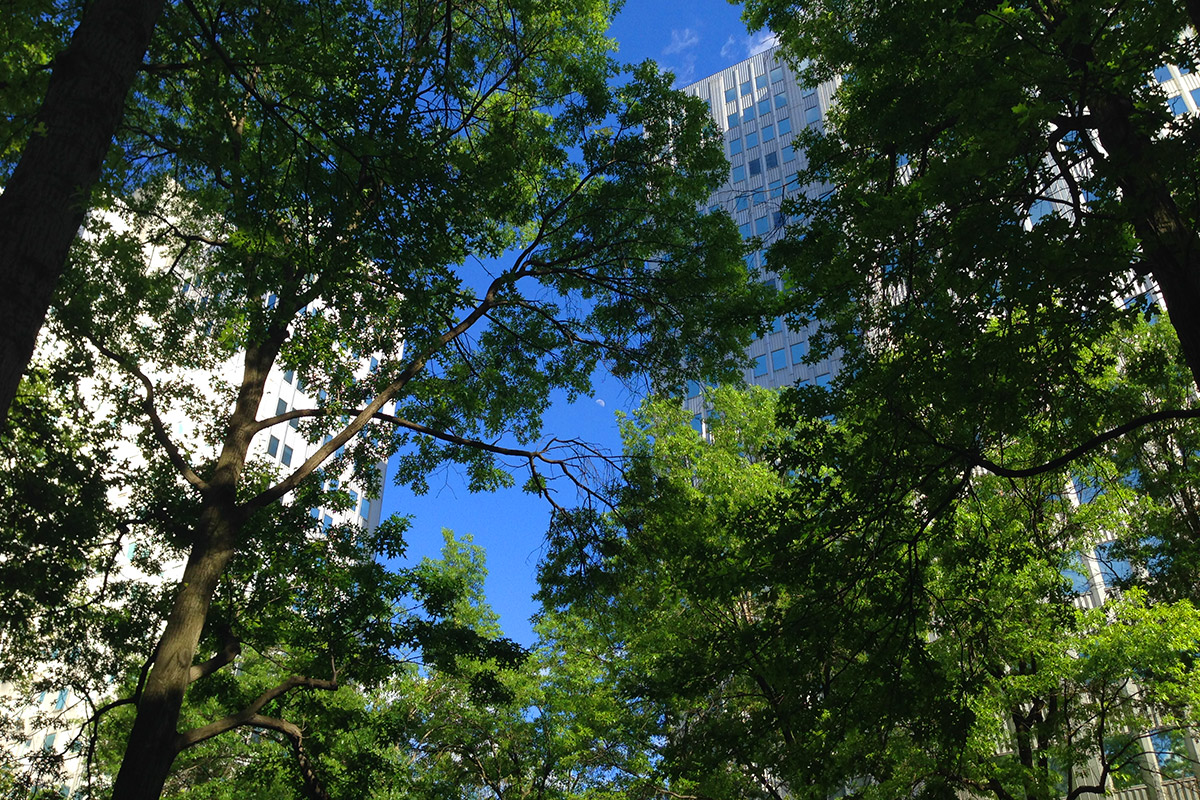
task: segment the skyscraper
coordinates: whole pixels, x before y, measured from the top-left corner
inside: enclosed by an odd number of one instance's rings
[[[779,288],[780,278],[765,267],[764,250],[782,231],[785,218],[780,206],[784,198],[802,192],[815,197],[825,189],[819,186],[801,186],[796,173],[805,165],[805,153],[792,145],[793,136],[807,126],[822,126],[836,85],[829,83],[813,88],[804,88],[778,54],[778,48],[771,48],[681,89],[686,93],[706,101],[716,125],[723,132],[726,154],[731,164],[729,180],[710,198],[711,209],[729,211],[746,239],[755,238],[763,245],[746,259],[747,269],[761,276],[762,281]],[[754,341],[747,352],[753,362],[744,375],[748,383],[771,388],[799,385],[826,385],[840,366],[835,356],[808,364],[809,339],[816,329],[816,323],[801,327],[780,317],[773,320],[768,331]],[[703,412],[700,385],[692,383],[687,386],[687,404],[697,415],[697,427]]]

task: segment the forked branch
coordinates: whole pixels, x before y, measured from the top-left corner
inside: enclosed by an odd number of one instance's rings
[[[302,676],[292,676],[261,695],[241,711],[228,715],[207,725],[178,734],[176,738],[176,751],[180,752],[197,744],[232,729],[249,724],[258,724],[252,722],[266,704],[296,688],[318,689],[328,691],[335,691],[339,686],[336,680],[315,679]]]

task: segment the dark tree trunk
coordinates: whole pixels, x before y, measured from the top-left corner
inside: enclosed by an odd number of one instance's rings
[[[1153,143],[1148,135],[1133,124],[1133,101],[1127,97],[1097,93],[1088,100],[1096,120],[1100,140],[1108,154],[1108,170],[1117,180],[1142,250],[1142,260],[1161,291],[1171,323],[1180,341],[1181,349],[1196,386],[1200,390],[1200,241],[1191,221],[1182,215],[1152,153]]]
[[[29,360],[74,239],[89,205],[89,196],[123,114],[125,101],[145,54],[154,27],[162,11],[164,0],[96,0],[83,18],[66,49],[56,56],[47,92],[35,119],[40,132],[32,134],[0,198],[0,355],[0,427],[3,423]]]
[[[137,712],[113,790],[113,800],[159,800],[172,764],[184,744],[177,725],[200,639],[220,578],[236,553],[244,512],[237,504],[236,491],[251,440],[267,376],[286,334],[286,329],[272,330],[267,343],[247,347],[240,390],[212,476],[203,488],[204,500],[188,560],[147,681],[137,704]]]
[[[1122,202],[1141,247],[1142,265],[1158,285],[1195,386],[1200,390],[1200,238],[1195,227],[1197,221],[1182,214],[1156,156],[1152,134],[1136,123],[1134,101],[1129,95],[1101,85],[1093,85],[1088,76],[1105,72],[1096,68],[1096,54],[1091,40],[1060,43],[1060,50],[1083,90],[1080,103],[1090,109],[1100,142],[1107,154],[1103,167],[1121,188]],[[1051,0],[1052,26],[1058,27],[1071,22],[1069,7],[1060,0]],[[1194,22],[1200,11],[1200,0],[1186,0],[1185,9]]]
[[[149,676],[137,706],[137,713],[113,791],[113,800],[158,800],[180,746],[177,725],[196,650],[219,579],[233,557],[237,524],[231,519],[233,508],[210,507],[205,510],[197,535],[198,542],[191,552]]]

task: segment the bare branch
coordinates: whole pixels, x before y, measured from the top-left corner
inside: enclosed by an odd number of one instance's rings
[[[290,740],[303,778],[305,795],[312,800],[333,800],[317,777],[312,763],[303,745],[303,732],[297,725],[285,720],[256,714],[246,723],[254,727],[272,730],[282,734]]]

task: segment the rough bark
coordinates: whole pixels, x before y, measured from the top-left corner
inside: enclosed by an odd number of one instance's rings
[[[29,360],[74,239],[89,205],[89,197],[123,114],[125,101],[147,50],[151,35],[163,8],[164,0],[96,0],[83,18],[66,49],[56,56],[45,98],[37,114],[34,130],[0,198],[0,313],[0,427],[3,423]]]

